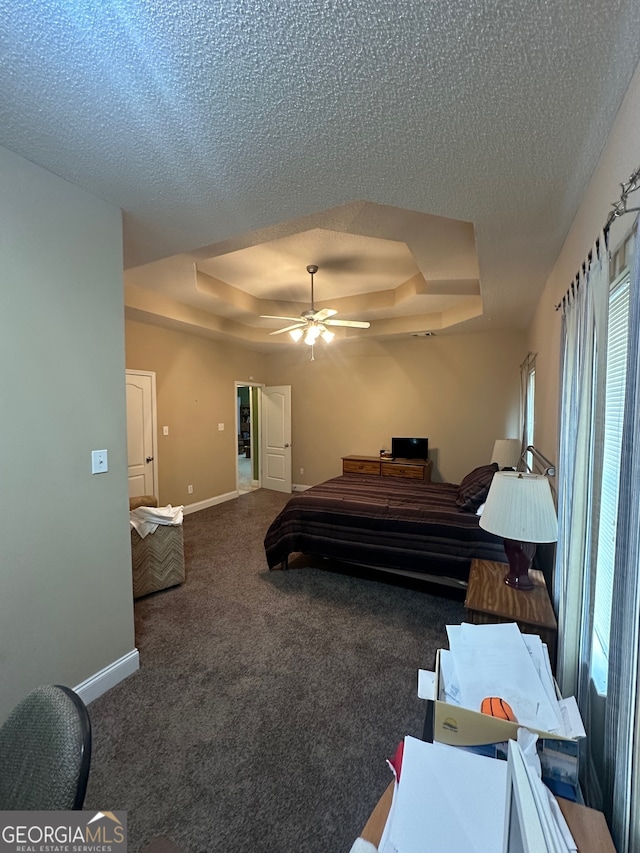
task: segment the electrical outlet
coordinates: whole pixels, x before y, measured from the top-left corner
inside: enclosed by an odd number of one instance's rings
[[[304,468],[301,467],[299,470],[299,474],[302,475],[304,475]]]
[[[188,484],[187,489],[188,494],[193,494],[193,485],[189,485]]]
[[[220,431],[224,431],[224,423],[218,423],[218,430]]]

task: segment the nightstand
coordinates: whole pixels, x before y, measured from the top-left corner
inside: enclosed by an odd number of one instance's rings
[[[468,611],[470,621],[474,624],[509,622],[516,622],[523,633],[537,633],[547,645],[552,666],[555,667],[555,652],[557,633],[557,624],[542,572],[531,569],[529,573],[535,587],[529,591],[516,590],[504,583],[504,578],[508,571],[508,565],[491,561],[474,559],[471,564],[465,607]]]

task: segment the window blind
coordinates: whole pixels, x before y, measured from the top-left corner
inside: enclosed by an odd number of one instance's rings
[[[627,270],[613,285],[610,293],[608,327],[602,481],[597,554],[593,629],[594,633],[594,652],[592,662],[592,673],[599,692],[606,693],[607,671],[615,554],[619,484],[621,463],[621,450],[627,366],[627,345],[628,339],[630,276]]]

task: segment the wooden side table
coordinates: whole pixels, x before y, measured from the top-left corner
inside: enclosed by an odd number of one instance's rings
[[[484,560],[474,559],[471,564],[465,607],[468,611],[470,621],[474,624],[482,624],[499,622],[516,622],[523,632],[538,634],[547,645],[552,666],[555,666],[555,655],[557,632],[557,621],[547,591],[543,573],[537,570],[530,570],[529,574],[534,584],[534,589],[529,591],[517,590],[504,583],[504,578],[508,571],[507,564]]]

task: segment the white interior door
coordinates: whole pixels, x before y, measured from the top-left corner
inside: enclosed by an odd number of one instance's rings
[[[261,457],[262,463],[262,487],[273,490],[290,493],[292,486],[291,433],[291,386],[274,386],[262,388],[262,421],[261,425],[262,449]]]
[[[126,370],[126,400],[129,496],[152,495],[157,496],[156,426],[155,373]]]

